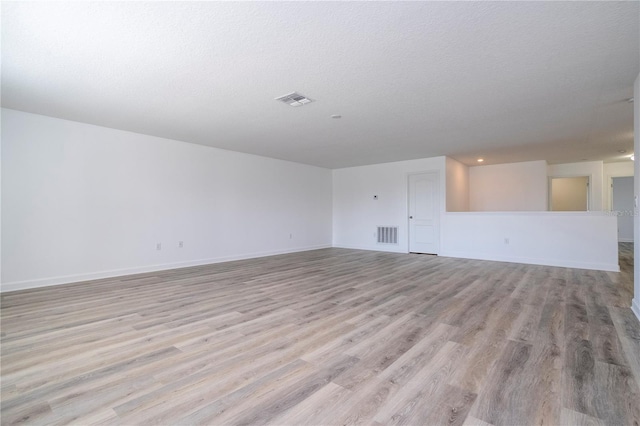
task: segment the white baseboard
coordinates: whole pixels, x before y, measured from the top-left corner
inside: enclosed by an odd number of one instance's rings
[[[618,264],[598,263],[592,263],[546,259],[489,255],[463,252],[450,252],[443,251],[437,255],[444,257],[460,258],[469,259],[518,263],[548,266],[573,268],[582,269],[617,272],[621,271]],[[398,248],[394,250],[386,247],[368,246],[334,245],[334,247],[339,248],[400,253],[407,253],[407,251]]]
[[[0,284],[0,292],[7,292],[72,283],[101,279],[111,278],[129,275],[175,269],[240,260],[292,253],[321,249],[333,247],[330,245],[319,245],[292,249],[271,251],[267,252],[260,252],[214,258],[154,265],[95,272],[53,277],[4,283]]]
[[[351,249],[400,253],[408,253],[398,247],[362,246],[336,245],[318,245],[285,250],[252,253],[214,258],[138,267],[78,274],[4,283],[0,284],[0,292],[6,292],[58,285],[93,280],[111,278],[134,274],[145,273],[233,261],[314,250],[333,247]],[[590,263],[518,257],[497,256],[481,255],[473,253],[455,252],[441,252],[439,256],[448,257],[495,261],[541,265],[617,272],[621,271],[618,264]],[[640,321],[640,306],[637,298],[633,300],[632,309]]]
[[[640,321],[640,295],[636,295],[632,301],[632,304],[631,309],[639,321]]]
[[[620,238],[619,237],[618,242],[631,243],[635,242],[633,238],[628,239],[630,238]]]
[[[442,252],[439,256],[447,257],[471,259],[517,263],[570,268],[619,272],[620,269],[618,264],[600,263],[592,263],[553,259],[520,257],[493,255],[463,252]]]
[[[409,253],[405,250],[401,250],[398,246],[392,245],[382,245],[362,246],[340,245],[335,245],[334,243],[333,247],[338,248],[351,249],[358,250],[377,251],[381,252],[404,253]]]

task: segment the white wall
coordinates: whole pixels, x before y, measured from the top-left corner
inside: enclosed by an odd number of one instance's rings
[[[434,171],[440,172],[441,255],[605,269],[614,269],[609,233],[616,217],[587,214],[577,217],[519,213],[445,213],[446,192],[464,186],[464,169],[443,157],[329,170],[4,109],[2,113],[2,290],[9,290],[160,269],[331,246],[332,228],[334,246],[402,252],[408,251],[407,180],[410,173]],[[400,239],[398,246],[377,245],[374,236],[378,225],[399,225]],[[514,175],[530,167],[523,163],[505,168]],[[539,175],[540,164],[533,164],[528,178]],[[546,199],[546,192],[536,186],[537,200]],[[552,166],[552,172],[574,172],[566,167]],[[464,193],[452,205],[464,208]],[[184,248],[178,249],[178,241],[184,241]],[[162,243],[162,250],[156,251],[156,243]],[[546,176],[541,180],[546,191]],[[558,235],[567,236],[556,242]]]
[[[2,290],[8,290],[138,272],[331,246],[332,212],[332,175],[330,170],[58,119],[2,109]],[[178,241],[184,241],[184,248],[178,248]],[[156,250],[156,243],[162,243],[162,250]]]
[[[527,162],[481,166],[474,166],[469,168],[470,211],[543,211],[547,209],[547,165],[545,161],[533,161]]]
[[[612,178],[615,177],[621,177],[634,176],[634,161],[628,160],[623,162],[607,163],[603,163],[603,173],[604,177],[603,188],[603,210],[612,210],[611,188]]]
[[[339,169],[333,170],[333,245],[339,247],[398,252],[408,252],[408,177],[410,173],[437,171],[440,175],[440,208],[443,213],[445,206],[445,157],[432,158]],[[382,245],[376,243],[375,234],[377,226],[399,226],[399,245]],[[378,196],[377,200],[373,199],[374,195]]]
[[[634,87],[634,153],[640,153],[640,72],[635,80]],[[634,258],[638,260],[634,262],[634,298],[632,304],[632,310],[640,321],[640,244],[636,243],[634,246]],[[634,161],[634,184],[635,206],[637,210],[640,195],[640,161]],[[634,214],[634,238],[635,242],[640,242],[640,215]]]
[[[446,159],[446,211],[455,212],[462,212],[469,211],[469,169],[466,165],[448,157]]]
[[[488,213],[472,212],[470,213],[446,213],[442,219],[443,244],[441,252],[443,256],[502,261],[601,270],[618,271],[617,222],[615,216],[602,213],[584,212],[534,212]]]
[[[466,212],[450,213],[441,208],[440,219],[440,254],[445,256],[573,267],[591,269],[618,270],[616,216],[601,213],[526,212]],[[334,200],[334,246],[385,251],[408,252],[407,180],[410,173],[436,170],[447,177],[445,157],[425,159],[333,170]],[[375,232],[378,225],[396,225],[400,227],[400,241],[397,246],[379,245],[375,243]],[[529,173],[530,178],[537,177],[538,203],[546,200],[546,193],[539,187],[546,188],[546,162],[532,166],[536,173]],[[442,194],[446,193],[447,182],[441,183]],[[441,206],[445,205],[444,194],[441,198]],[[506,168],[513,174],[515,168]],[[505,244],[505,238],[509,238],[509,244]]]
[[[603,211],[603,188],[604,170],[602,161],[591,161],[589,162],[572,163],[562,164],[550,165],[547,172],[549,177],[567,177],[590,176],[590,190],[589,194],[590,198],[590,211]]]
[[[634,161],[628,160],[624,161],[611,163],[603,163],[603,170],[605,177],[608,176],[614,177],[633,176],[634,174]]]

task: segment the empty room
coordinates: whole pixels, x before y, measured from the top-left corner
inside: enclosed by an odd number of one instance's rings
[[[638,165],[640,106],[640,2],[93,2],[1,2],[0,422],[4,425],[632,425],[640,425],[640,284],[635,239],[640,238]]]

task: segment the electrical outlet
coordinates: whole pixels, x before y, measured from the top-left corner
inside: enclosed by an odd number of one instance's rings
[[[157,243],[156,246],[156,250],[158,250],[158,251],[162,249],[162,247],[161,243]]]
[[[178,247],[181,248],[185,247],[184,246],[184,245],[183,241],[179,241],[178,243]]]
[[[509,238],[505,238],[504,241],[504,243],[508,245],[509,243],[510,245],[510,241]]]
[[[292,239],[293,238],[293,234],[291,233],[290,232],[289,239]]]

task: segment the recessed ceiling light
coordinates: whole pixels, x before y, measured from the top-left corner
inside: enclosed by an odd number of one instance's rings
[[[298,107],[312,102],[312,100],[301,94],[293,92],[274,99],[285,103],[291,106]]]
[[[335,119],[339,119],[343,117],[341,115],[333,114],[335,115],[331,115],[331,118]]]
[[[483,158],[479,158],[478,157],[477,162],[481,163],[485,161],[484,160]]]
[[[620,153],[626,153],[627,151],[623,149],[617,151]]]

